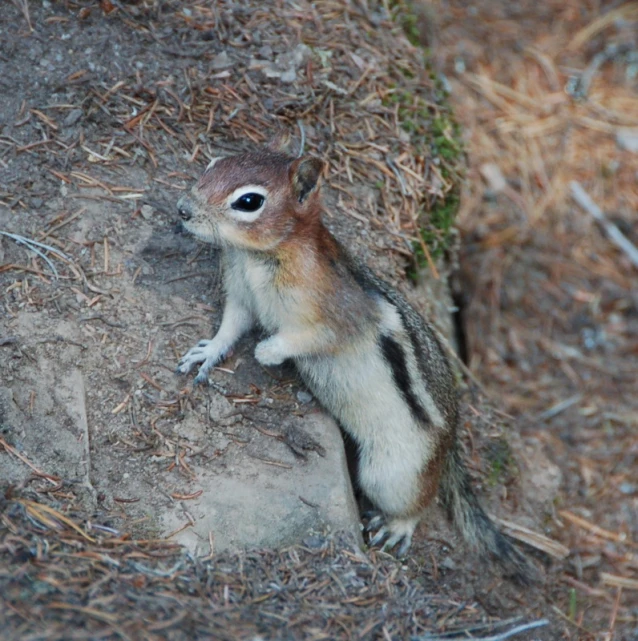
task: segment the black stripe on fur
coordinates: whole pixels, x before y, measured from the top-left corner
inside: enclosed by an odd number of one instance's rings
[[[429,424],[429,418],[426,412],[412,391],[411,383],[406,361],[405,355],[401,347],[395,340],[388,336],[382,335],[379,340],[379,343],[384,357],[391,368],[395,385],[401,393],[415,418],[423,423]]]

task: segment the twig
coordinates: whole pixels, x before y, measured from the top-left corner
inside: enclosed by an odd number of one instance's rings
[[[622,591],[622,587],[618,587],[614,604],[610,617],[609,629],[605,636],[603,637],[604,641],[613,641],[616,621],[619,608]]]
[[[613,43],[606,47],[604,51],[600,52],[594,56],[591,62],[584,72],[578,78],[574,78],[568,85],[567,90],[572,97],[578,100],[583,100],[587,97],[592,80],[599,68],[608,61],[613,59],[630,51],[631,47],[628,45],[620,45]]]
[[[623,588],[627,589],[638,590],[638,580],[632,579],[625,577],[610,574],[605,572],[601,572],[600,577],[602,583],[606,585],[610,585],[615,586],[619,588]]]
[[[409,195],[409,193],[405,181],[403,177],[399,171],[397,166],[392,159],[387,155],[385,159],[388,165],[392,171],[394,173],[401,188],[402,195],[405,196]]]
[[[54,248],[29,238],[8,232],[0,231],[0,235],[2,235],[12,239],[19,244],[24,245],[43,259],[47,264],[57,280],[59,276],[54,264],[45,254],[38,249],[38,247],[46,250],[65,260],[70,261],[70,260],[65,254]]]
[[[97,503],[97,493],[91,481],[92,460],[91,455],[91,438],[86,407],[86,391],[83,376],[79,369],[74,369],[69,378],[69,382],[77,394],[76,399],[77,403],[76,407],[78,411],[77,422],[81,430],[84,453],[84,486],[88,489],[92,496],[95,506]]]
[[[558,515],[581,528],[590,532],[594,535],[612,541],[623,543],[631,543],[625,532],[618,533],[607,530],[593,523],[591,523],[585,519],[567,510],[560,510]]]
[[[34,30],[31,22],[29,9],[28,4],[28,0],[20,0],[16,3],[21,10],[26,21],[30,32]]]
[[[570,552],[569,548],[546,536],[510,521],[498,518],[490,514],[491,518],[499,523],[507,529],[510,536],[531,546],[555,558],[562,560],[569,556]]]
[[[58,230],[62,227],[68,224],[74,220],[86,211],[86,207],[83,207],[67,218],[56,224],[48,230],[44,232],[41,236],[41,240],[49,236],[54,232]]]
[[[111,327],[118,328],[122,328],[126,327],[123,324],[108,320],[103,315],[99,314],[95,314],[91,315],[78,318],[78,322],[86,322],[98,320]]]
[[[302,122],[300,118],[297,122],[300,132],[300,136],[301,136],[298,156],[299,157],[303,156],[305,145],[306,140],[305,139],[305,130]]]
[[[537,416],[537,421],[546,421],[554,417],[578,403],[582,400],[583,396],[579,393],[554,405]]]
[[[457,641],[465,640],[469,641],[473,639],[483,641],[504,641],[517,635],[528,631],[534,629],[548,625],[549,621],[546,619],[542,619],[530,623],[517,626],[505,632],[487,637],[476,637],[463,634],[452,637],[450,636],[424,636],[416,637],[415,641]]]
[[[634,266],[638,268],[638,248],[630,242],[614,224],[607,219],[603,212],[590,197],[580,184],[576,181],[570,181],[570,187],[572,196],[576,202],[600,224],[611,241],[615,243],[620,249],[624,251]]]
[[[34,471],[37,476],[44,478],[49,481],[53,485],[57,485],[60,480],[59,477],[45,473],[40,470],[25,457],[6,442],[4,438],[0,437],[0,447],[4,448],[8,453],[13,455]]]

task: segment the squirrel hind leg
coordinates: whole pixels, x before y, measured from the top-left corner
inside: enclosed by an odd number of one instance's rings
[[[407,511],[409,515],[390,516],[380,511],[373,511],[365,529],[368,532],[376,532],[369,542],[371,546],[383,545],[383,551],[391,550],[398,545],[396,556],[400,558],[404,557],[411,546],[412,536],[421,517],[436,495],[438,490],[444,459],[444,448],[437,448],[431,459],[420,474],[418,482],[418,499]]]

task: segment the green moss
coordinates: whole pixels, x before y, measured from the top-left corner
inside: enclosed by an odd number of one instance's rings
[[[390,0],[389,7],[394,19],[401,27],[409,41],[414,46],[420,46],[420,42],[421,36],[419,26],[419,17],[414,10],[409,0]]]
[[[433,91],[427,96],[421,95],[422,89],[418,84],[403,83],[400,78],[397,86],[390,87],[383,101],[386,106],[396,108],[398,119],[403,130],[409,134],[411,141],[417,152],[435,164],[441,177],[453,187],[439,197],[424,193],[419,209],[419,232],[431,256],[435,260],[441,257],[451,245],[454,237],[454,222],[460,201],[460,184],[464,155],[460,127],[454,120],[448,101],[448,95],[443,80],[433,71],[428,50],[420,46],[419,17],[409,0],[391,0],[389,5],[394,19],[402,28],[410,42],[421,49],[422,61],[434,87]],[[426,267],[428,263],[420,242],[415,242],[414,247],[415,263],[414,276],[419,268]],[[397,65],[397,72],[409,81],[413,78],[413,72]]]
[[[401,25],[410,43],[415,46],[419,46],[420,42],[420,34],[418,26],[418,19],[416,15],[408,11],[399,11],[398,13]]]
[[[504,439],[499,438],[490,444],[486,459],[490,466],[487,481],[488,485],[493,487],[499,485],[512,476],[515,468],[515,464],[508,442]]]
[[[440,258],[452,243],[454,235],[454,223],[460,200],[458,189],[454,189],[442,199],[438,199],[427,214],[420,215],[420,234],[434,260]],[[419,266],[425,266],[427,261],[420,243],[415,243],[415,255]]]
[[[459,125],[448,117],[442,116],[435,117],[432,124],[433,145],[439,156],[447,160],[454,162],[462,156],[463,152],[463,148],[460,139],[461,134]]]
[[[397,90],[387,94],[384,103],[388,106],[394,107],[398,105],[397,115],[402,129],[408,133],[415,148],[435,163],[443,179],[453,184],[453,188],[439,198],[424,193],[419,209],[419,228],[421,236],[433,259],[439,259],[452,243],[455,216],[460,203],[460,191],[458,184],[461,178],[456,167],[462,159],[464,151],[460,139],[460,129],[445,106],[436,109],[421,96],[406,90]],[[428,264],[420,242],[416,242],[413,249],[418,266],[422,267]]]

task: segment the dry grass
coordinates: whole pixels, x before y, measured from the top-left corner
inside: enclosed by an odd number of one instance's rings
[[[511,3],[432,2],[440,24],[434,54],[453,85],[451,99],[466,134],[470,164],[459,221],[464,235],[463,273],[467,294],[465,311],[470,367],[502,409],[518,418],[525,437],[540,439],[564,475],[558,512],[548,516],[547,529],[571,549],[570,562],[562,581],[551,591],[557,609],[573,622],[573,639],[591,632],[592,638],[630,639],[637,628],[638,462],[636,359],[638,352],[638,275],[630,256],[616,248],[591,216],[572,201],[569,182],[577,180],[631,243],[638,240],[638,153],[625,150],[616,138],[628,132],[638,135],[638,3],[526,2]]]
[[[268,638],[297,639],[460,639],[471,633],[502,640],[548,624],[545,620],[523,623],[520,618],[505,620],[486,618],[477,606],[430,592],[411,578],[387,555],[362,555],[350,540],[310,535],[304,544],[277,551],[259,551],[201,559],[185,556],[180,547],[165,540],[135,540],[89,523],[80,526],[69,516],[36,501],[11,497],[3,504],[0,519],[0,588],[0,619],[3,623],[3,639],[44,639],[48,641],[74,639],[122,639],[175,640],[201,638],[225,640]]]

